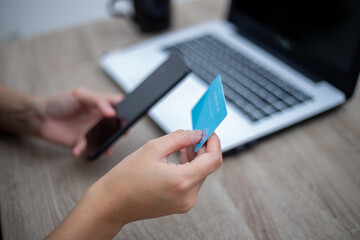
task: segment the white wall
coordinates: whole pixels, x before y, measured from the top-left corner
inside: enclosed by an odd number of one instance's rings
[[[63,29],[104,19],[108,17],[106,10],[106,5],[109,0],[62,0],[58,1],[54,0],[0,0],[0,43],[15,38],[26,38],[53,31]],[[192,0],[172,0],[176,3],[186,2]]]
[[[0,42],[15,37],[29,37],[58,29],[62,29],[77,25],[82,24],[101,19],[105,19],[107,15],[105,7],[107,0],[62,0],[58,1],[54,0],[0,0]]]

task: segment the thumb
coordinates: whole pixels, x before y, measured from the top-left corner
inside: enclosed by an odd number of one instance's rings
[[[199,142],[201,138],[202,133],[201,130],[189,131],[182,130],[178,130],[174,132],[154,140],[155,141],[157,145],[161,146],[161,148],[159,152],[162,156],[166,156],[178,151],[181,149],[191,146]]]

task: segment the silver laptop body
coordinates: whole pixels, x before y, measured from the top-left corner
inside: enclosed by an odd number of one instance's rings
[[[213,20],[183,29],[167,33],[135,45],[111,52],[103,56],[100,61],[100,65],[121,88],[127,93],[131,92],[138,85],[158,66],[166,59],[169,54],[164,48],[208,35],[213,36],[253,62],[282,79],[285,83],[309,96],[308,100],[260,118],[253,121],[231,101],[227,101],[228,115],[221,125],[217,128],[216,132],[220,138],[223,152],[232,150],[258,139],[335,107],[345,102],[346,98],[345,94],[324,80],[315,82],[241,35],[236,30],[236,26],[226,20]],[[149,116],[167,133],[180,129],[192,129],[190,111],[205,91],[208,85],[197,73],[191,73],[149,111]]]

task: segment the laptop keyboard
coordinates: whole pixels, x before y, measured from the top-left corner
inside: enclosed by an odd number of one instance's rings
[[[184,57],[185,61],[192,71],[210,84],[217,75],[221,75],[223,85],[224,93],[228,101],[232,102],[251,122],[256,122],[262,119],[306,101],[311,100],[311,97],[282,80],[279,76],[269,72],[213,36],[209,35],[205,35],[170,46],[164,47],[167,52],[180,52]]]

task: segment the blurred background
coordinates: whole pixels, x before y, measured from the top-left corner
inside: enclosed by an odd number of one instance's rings
[[[48,33],[54,31],[65,29],[97,21],[100,21],[110,17],[106,10],[106,6],[109,0],[63,0],[59,1],[51,0],[0,0],[0,43],[1,43],[20,38],[28,38]],[[174,5],[197,0],[172,0]]]

